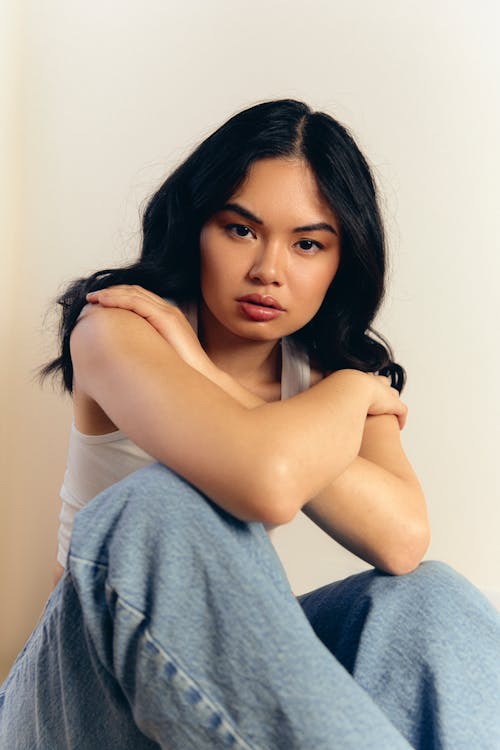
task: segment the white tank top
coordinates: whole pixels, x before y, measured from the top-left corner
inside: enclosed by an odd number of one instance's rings
[[[66,470],[60,494],[62,504],[59,521],[57,561],[65,568],[74,518],[77,512],[99,493],[133,472],[155,461],[152,457],[135,444],[121,430],[101,435],[85,435],[78,431],[73,423],[71,428]],[[281,400],[285,400],[310,387],[310,368],[308,355],[287,336],[281,340],[282,353]],[[185,314],[194,330],[198,335],[197,303],[178,305]],[[266,524],[268,534],[274,527]]]

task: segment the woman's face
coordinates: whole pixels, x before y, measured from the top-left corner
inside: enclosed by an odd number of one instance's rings
[[[244,182],[227,203],[204,224],[200,235],[201,291],[208,315],[204,315],[204,321],[211,320],[239,337],[263,341],[276,340],[301,328],[315,316],[337,271],[340,260],[340,231],[338,219],[318,189],[314,175],[307,163],[301,160],[267,158],[255,162],[251,167]]]

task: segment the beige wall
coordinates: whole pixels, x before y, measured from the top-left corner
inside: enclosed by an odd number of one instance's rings
[[[427,492],[434,532],[430,556],[447,560],[488,592],[500,592],[498,446],[500,413],[497,280],[499,276],[498,205],[499,60],[494,37],[499,18],[495,2],[415,0],[268,2],[130,0],[96,3],[56,0],[40,3],[27,0],[0,7],[1,87],[10,108],[0,147],[8,168],[2,171],[3,238],[0,275],[2,432],[0,572],[1,600],[0,662],[6,667],[35,623],[49,589],[70,412],[70,402],[32,382],[33,369],[53,352],[53,319],[43,322],[49,301],[70,278],[118,261],[137,250],[138,208],[162,174],[229,114],[257,100],[287,96],[302,98],[350,125],[371,158],[382,186],[391,241],[392,271],[388,299],[378,323],[410,375],[405,397],[410,410],[403,442]],[[296,593],[359,569],[359,563],[303,518],[278,532],[277,543]]]

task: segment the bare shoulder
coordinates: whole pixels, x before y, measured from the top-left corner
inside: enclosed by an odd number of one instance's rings
[[[133,312],[118,308],[108,307],[104,307],[98,304],[87,304],[82,309],[75,326],[71,334],[71,342],[76,341],[83,337],[90,336],[95,337],[100,334],[104,335],[109,332],[113,331],[115,333],[121,331],[135,333],[141,330],[145,331],[150,327],[145,320]]]
[[[71,336],[71,344],[72,362],[74,371],[73,390],[73,416],[76,429],[85,435],[100,435],[115,431],[118,429],[97,402],[86,393],[80,382],[79,374],[81,367],[81,358],[79,354],[80,345],[84,344],[88,349],[90,339],[98,334],[100,328],[110,320],[110,316],[106,314],[106,310],[97,305],[88,304],[83,307]]]
[[[120,352],[125,350],[128,342],[131,351],[135,342],[142,341],[153,333],[151,327],[139,316],[129,311],[115,308],[104,308],[99,305],[87,304],[83,309],[72,332],[70,341],[72,362],[74,371],[73,388],[73,409],[75,426],[80,432],[90,435],[102,435],[119,429],[99,404],[89,393],[92,389],[94,379],[103,375],[99,371],[103,360],[108,359],[107,370],[111,369],[113,358],[118,361]]]
[[[138,356],[144,355],[145,350],[157,348],[163,340],[160,336],[146,320],[134,312],[118,308],[106,308],[97,304],[84,306],[71,335],[70,342],[71,354],[76,380],[84,370],[95,365],[97,361],[112,363],[121,354],[128,354],[133,357],[135,351]]]

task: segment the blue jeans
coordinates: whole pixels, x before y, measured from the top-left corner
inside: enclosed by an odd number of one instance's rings
[[[425,563],[408,576],[394,577],[372,570],[295,598],[280,562],[262,524],[238,521],[164,466],[156,464],[139,471],[97,496],[76,518],[67,571],[52,594],[41,619],[15,663],[0,692],[0,749],[5,750],[143,750],[161,747],[171,750],[206,750],[224,748],[243,750],[385,750],[443,748],[451,750],[500,749],[500,617],[473,586],[443,563]]]

